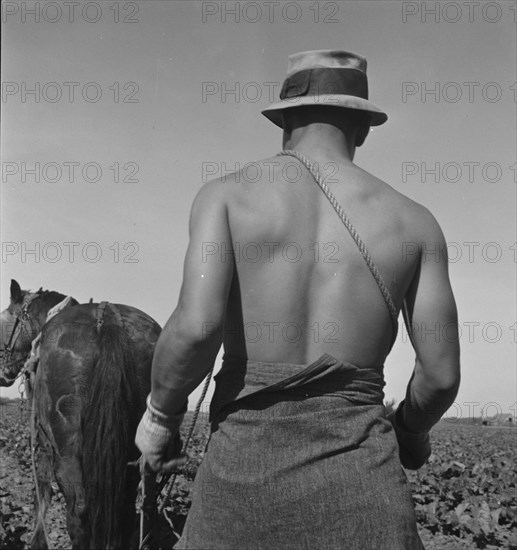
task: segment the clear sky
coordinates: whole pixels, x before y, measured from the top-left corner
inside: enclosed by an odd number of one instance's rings
[[[86,301],[90,298],[134,305],[151,314],[162,326],[177,303],[187,242],[187,221],[192,200],[205,181],[281,150],[281,133],[259,111],[277,98],[291,52],[316,49],[346,49],[368,58],[370,98],[388,112],[389,122],[373,131],[354,159],[359,165],[431,210],[443,227],[451,258],[450,273],[460,315],[463,381],[457,402],[463,413],[510,411],[516,400],[516,278],[516,2],[465,3],[367,1],[357,2],[82,2],[72,5],[44,2],[2,3],[2,309],[8,305],[10,278],[16,278],[23,288],[56,290]],[[414,355],[403,330],[386,365],[386,395],[401,400],[413,366]],[[16,387],[1,394],[16,395]]]

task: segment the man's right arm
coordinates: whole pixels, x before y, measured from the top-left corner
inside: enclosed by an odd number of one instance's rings
[[[406,321],[416,355],[416,361],[413,374],[407,388],[406,397],[397,417],[406,431],[416,433],[428,431],[452,404],[457,394],[460,381],[460,370],[457,310],[448,275],[448,263],[446,243],[442,232],[437,222],[429,212],[425,210],[425,215],[420,218],[420,227],[425,228],[421,246],[420,263],[405,299],[406,311]]]

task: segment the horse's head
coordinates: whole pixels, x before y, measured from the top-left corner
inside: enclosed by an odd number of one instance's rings
[[[34,293],[27,290],[22,290],[17,281],[11,280],[9,307],[0,313],[1,328],[0,333],[1,358],[0,369],[0,386],[9,386],[13,384],[31,350],[31,343],[41,330],[46,321],[48,311],[54,306],[63,300],[65,296],[59,293],[40,290]]]

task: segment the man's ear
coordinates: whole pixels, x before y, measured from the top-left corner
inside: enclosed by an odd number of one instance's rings
[[[292,131],[291,116],[292,115],[287,112],[287,109],[285,109],[282,114],[282,121],[284,132],[288,134],[288,138],[289,137]]]
[[[370,126],[369,124],[365,124],[360,126],[357,131],[356,136],[355,142],[355,146],[358,147],[362,146],[365,141],[367,136],[368,136],[370,130]]]
[[[286,147],[286,143],[290,140],[291,136],[290,118],[287,114],[285,109],[282,115],[283,132],[282,141],[282,147],[284,148]]]

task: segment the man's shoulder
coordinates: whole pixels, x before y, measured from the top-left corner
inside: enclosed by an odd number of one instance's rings
[[[237,184],[255,183],[268,177],[276,169],[282,166],[283,161],[282,157],[274,156],[263,159],[237,162],[235,163],[239,169],[225,173],[218,177],[210,180],[203,184],[202,190],[208,192],[217,190],[221,192]]]
[[[270,157],[270,158],[238,163],[239,169],[228,173],[224,173],[218,177],[205,182],[199,190],[194,200],[193,207],[210,204],[228,208],[232,205],[250,201],[250,192],[254,190],[264,190],[260,184],[267,180],[273,181],[274,177],[270,174],[272,169],[278,161],[278,157]]]
[[[402,193],[385,181],[367,172],[363,172],[365,177],[372,183],[375,190],[372,194],[376,195],[375,200],[380,202],[389,214],[398,218],[403,224],[414,236],[422,241],[426,241],[430,238],[438,238],[441,234],[441,229],[438,222],[430,210],[425,206]]]
[[[406,228],[413,237],[415,241],[421,245],[432,242],[443,244],[444,238],[439,222],[427,207],[411,199],[402,193],[395,191],[398,196],[399,206],[398,210],[399,214],[404,220]]]

